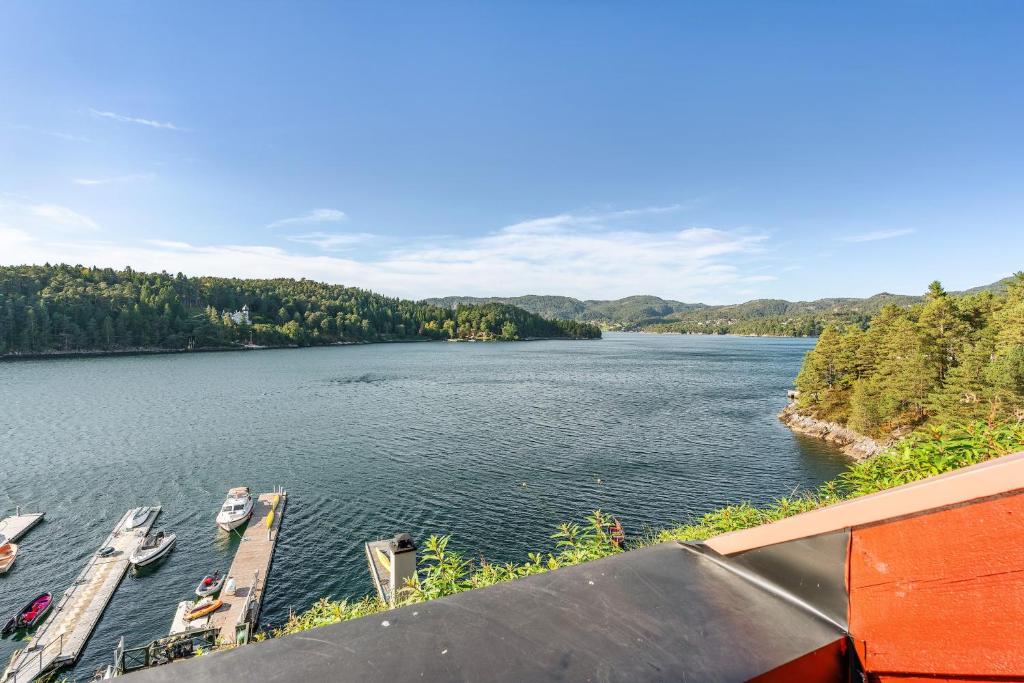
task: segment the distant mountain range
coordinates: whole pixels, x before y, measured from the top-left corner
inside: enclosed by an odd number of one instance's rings
[[[615,300],[586,300],[554,295],[529,295],[514,297],[483,297],[453,296],[426,299],[425,303],[451,308],[459,304],[503,303],[513,305],[547,318],[592,322],[608,329],[660,331],[667,332],[758,334],[780,336],[809,336],[818,334],[823,326],[834,322],[863,324],[885,305],[911,306],[923,302],[923,296],[891,294],[883,292],[867,298],[832,298],[794,302],[778,299],[760,299],[732,305],[710,305],[669,300],[650,295],[637,295]],[[1005,290],[1009,278],[991,284],[956,293],[963,294]]]

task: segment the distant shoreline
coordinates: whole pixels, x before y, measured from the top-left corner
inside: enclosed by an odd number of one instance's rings
[[[531,337],[516,340],[442,339],[415,338],[411,339],[386,339],[370,341],[349,341],[303,346],[295,344],[287,345],[269,345],[218,347],[206,347],[190,349],[138,348],[115,350],[86,350],[7,354],[0,355],[0,362],[37,361],[73,358],[93,358],[134,356],[232,352],[243,352],[273,350],[292,350],[346,346],[381,344],[445,342],[470,343],[490,343],[503,342],[512,343],[536,341],[591,341],[587,338],[551,337]]]

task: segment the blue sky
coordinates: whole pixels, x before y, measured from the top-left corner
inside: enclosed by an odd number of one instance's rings
[[[0,10],[0,263],[59,261],[195,274],[310,277],[403,296],[555,294],[604,299],[638,293],[716,304],[765,297],[865,296],[879,291],[920,292],[936,277],[953,289],[986,283],[1024,267],[1024,2],[923,2],[839,3],[758,1],[735,3],[254,3],[6,2]]]

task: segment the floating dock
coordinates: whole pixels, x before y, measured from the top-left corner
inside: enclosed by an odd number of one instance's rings
[[[209,627],[211,617],[210,615],[189,621],[185,621],[185,613],[191,606],[195,604],[195,600],[185,600],[178,603],[169,633],[169,637],[191,631],[204,630]]]
[[[21,538],[30,530],[43,521],[45,513],[30,513],[22,514],[19,508],[16,515],[0,520],[0,533],[7,538],[10,542],[15,543]]]
[[[108,547],[114,548],[114,553],[104,558],[94,554],[73,583],[64,593],[48,618],[28,643],[27,647],[15,654],[0,681],[4,683],[27,683],[34,680],[42,673],[73,664],[80,655],[105,609],[129,568],[129,557],[142,542],[159,515],[161,508],[157,505],[143,525],[129,531],[123,528],[133,511],[126,512],[118,521],[114,529],[98,550]]]
[[[210,617],[209,626],[219,628],[219,642],[241,644],[248,642],[250,631],[256,626],[266,583],[286,506],[287,493],[283,490],[260,494],[254,506],[253,514],[237,550],[234,560],[228,572],[225,587],[219,596],[224,606]]]

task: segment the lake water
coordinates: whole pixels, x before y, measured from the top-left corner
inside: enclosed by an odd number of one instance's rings
[[[81,676],[108,661],[121,634],[130,646],[166,635],[177,602],[189,597],[199,578],[214,569],[228,569],[234,548],[213,521],[228,487],[247,484],[256,493],[282,484],[291,494],[263,611],[263,625],[274,625],[323,596],[360,596],[372,591],[361,543],[407,530],[418,540],[432,533],[452,533],[454,547],[498,561],[521,560],[530,550],[549,549],[553,527],[598,508],[620,515],[629,535],[671,524],[730,502],[763,501],[823,482],[842,470],[846,461],[835,449],[791,433],[775,419],[811,340],[611,333],[602,340],[488,344],[410,343],[233,353],[76,359],[0,363],[0,515],[12,514],[16,505],[47,512],[47,522],[26,535],[16,567],[0,581],[0,613],[5,617],[42,590],[62,593],[127,508],[160,502],[165,508],[157,526],[178,532],[178,547],[158,569],[138,578],[129,574],[101,621],[75,673]],[[5,664],[16,644],[1,642],[0,658]]]

